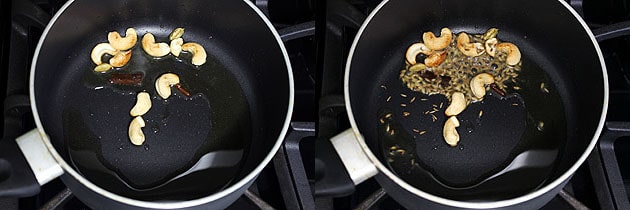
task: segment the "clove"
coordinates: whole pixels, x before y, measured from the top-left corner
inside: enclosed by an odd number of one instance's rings
[[[187,97],[190,97],[191,96],[190,92],[186,89],[179,83],[178,83],[173,86],[181,93]]]
[[[503,97],[507,96],[506,95],[506,92],[499,88],[497,84],[496,83],[492,83],[491,85],[490,83],[490,88],[496,93]]]

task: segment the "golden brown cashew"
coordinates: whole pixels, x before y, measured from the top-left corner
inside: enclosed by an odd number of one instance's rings
[[[147,33],[143,36],[142,41],[142,45],[145,52],[150,55],[154,57],[161,57],[167,55],[170,51],[169,45],[165,43],[155,43],[155,38],[151,33]]]
[[[479,56],[485,52],[484,47],[481,43],[470,43],[470,37],[465,33],[463,32],[458,35],[457,40],[457,48],[465,55],[471,57]]]
[[[491,74],[487,73],[481,73],[475,76],[474,76],[470,82],[470,84],[471,90],[475,98],[479,100],[482,100],[486,93],[486,89],[485,85],[491,84],[495,81],[493,76]]]
[[[115,55],[118,51],[114,48],[108,43],[100,43],[95,46],[91,52],[91,60],[97,65],[99,65],[103,63],[102,60],[102,56],[105,54]]]
[[[137,36],[136,32],[134,28],[128,28],[126,31],[126,36],[123,38],[117,31],[109,32],[108,35],[108,40],[109,42],[115,49],[120,50],[127,50],[131,48],[136,44],[137,40]]]
[[[423,41],[424,43],[429,49],[434,50],[441,50],[447,47],[451,43],[452,39],[452,33],[450,29],[446,28],[442,28],[440,33],[440,37],[436,37],[434,33],[429,31],[430,32],[425,32],[423,35]]]
[[[460,124],[456,116],[450,116],[446,121],[443,128],[443,136],[446,143],[452,147],[455,147],[459,141],[460,138],[456,128],[460,126]]]
[[[433,53],[433,51],[427,47],[424,43],[414,43],[407,49],[406,54],[406,58],[407,62],[411,65],[413,65],[417,63],[416,58],[418,54],[422,53],[426,55],[429,55]]]
[[[443,62],[446,58],[446,52],[444,51],[438,51],[440,52],[435,52],[427,57],[424,61],[425,65],[429,67],[433,67],[437,66]]]
[[[192,53],[192,64],[198,66],[204,64],[206,61],[206,57],[207,57],[205,49],[199,44],[193,42],[189,42],[184,44],[181,47],[183,51],[187,51],[191,53]]]
[[[115,54],[109,61],[112,67],[121,67],[127,64],[131,57],[132,53],[132,51],[130,50],[128,51],[122,51]]]
[[[506,62],[509,65],[515,65],[519,63],[521,58],[521,54],[520,51],[517,46],[513,44],[508,42],[503,42],[505,43],[500,43],[496,45],[497,51],[503,52],[507,53],[507,57]]]

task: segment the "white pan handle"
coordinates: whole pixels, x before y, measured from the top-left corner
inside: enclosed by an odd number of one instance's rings
[[[54,158],[47,148],[40,133],[39,133],[37,129],[34,129],[21,136],[16,139],[18,145],[20,149],[24,155],[32,170],[39,184],[43,185],[56,178],[63,174],[63,170]]]
[[[353,129],[348,129],[343,132],[331,138],[330,140],[343,163],[351,178],[355,185],[357,185],[366,180],[372,177],[378,173],[377,169],[370,159],[367,156],[361,147],[357,138],[352,130]]]

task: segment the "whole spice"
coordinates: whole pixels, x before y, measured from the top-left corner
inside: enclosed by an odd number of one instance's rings
[[[544,82],[540,84],[540,88],[543,93],[549,93],[549,91]]]
[[[138,86],[142,85],[143,74],[139,73],[127,74],[120,73],[110,74],[109,82],[112,84],[123,85],[131,85]]]
[[[503,97],[507,96],[506,95],[505,91],[504,91],[498,87],[499,86],[495,83],[491,83],[493,84],[490,84],[490,88],[496,93]]]
[[[173,40],[179,38],[183,36],[185,29],[180,27],[181,28],[177,28],[173,30],[169,36],[169,40]]]
[[[425,71],[420,72],[420,76],[423,78],[430,79],[428,80],[434,79],[438,76],[437,75],[431,71],[429,71],[425,70]]]
[[[188,97],[192,96],[191,95],[190,92],[186,89],[179,83],[175,84],[174,86],[179,92]]]

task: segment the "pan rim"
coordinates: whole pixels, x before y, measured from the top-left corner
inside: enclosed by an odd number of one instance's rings
[[[591,40],[596,52],[601,66],[604,94],[601,114],[598,125],[589,144],[586,149],[574,164],[559,177],[543,187],[532,192],[513,198],[504,200],[487,202],[475,202],[459,201],[445,198],[428,193],[418,189],[410,185],[390,171],[372,152],[365,141],[358,128],[352,109],[350,98],[350,87],[349,87],[351,63],[354,54],[359,41],[368,25],[374,17],[390,0],[383,0],[368,16],[361,26],[354,39],[346,61],[344,80],[344,93],[346,110],[348,115],[352,130],[362,149],[379,171],[381,173],[408,192],[433,202],[453,207],[468,209],[487,209],[507,207],[524,203],[528,201],[539,197],[553,190],[567,181],[584,162],[595,146],[603,129],[608,108],[609,98],[609,90],[607,70],[601,50],[597,41],[591,30],[588,27],[586,23],[570,5],[562,0],[557,1],[567,9],[580,24]]]
[[[143,201],[122,196],[108,191],[94,184],[81,175],[68,164],[55,149],[52,144],[42,125],[38,112],[35,94],[35,76],[38,56],[40,52],[42,45],[48,33],[57,20],[63,13],[75,0],[68,0],[51,19],[45,28],[39,40],[33,56],[30,72],[29,85],[29,98],[31,102],[31,109],[33,114],[37,129],[47,148],[58,164],[62,167],[64,171],[89,189],[109,199],[122,203],[134,206],[147,208],[160,209],[188,208],[198,206],[209,203],[230,195],[244,187],[258,176],[263,169],[271,160],[281,146],[288,131],[294,107],[294,81],[292,69],[288,53],[280,36],[267,17],[251,2],[247,0],[241,0],[247,5],[259,16],[274,37],[282,53],[287,70],[289,86],[287,113],[282,128],[274,145],[262,161],[249,173],[237,182],[220,191],[204,197],[196,199],[183,201]]]

